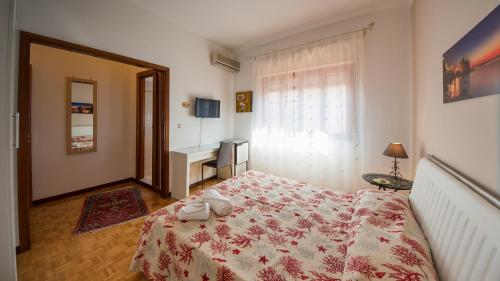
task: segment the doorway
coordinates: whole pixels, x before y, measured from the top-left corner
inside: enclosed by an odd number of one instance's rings
[[[168,188],[169,176],[169,164],[168,159],[169,151],[169,68],[159,65],[112,53],[32,33],[20,31],[19,52],[18,93],[18,129],[19,135],[18,139],[17,162],[18,196],[19,252],[30,250],[30,235],[29,214],[32,203],[31,139],[31,124],[30,57],[30,50],[32,43],[79,53],[117,62],[149,69],[149,77],[152,77],[151,82],[153,86],[150,96],[154,105],[151,112],[150,127],[148,131],[150,135],[150,146],[144,149],[150,149],[151,153],[147,161],[150,165],[151,182],[148,186],[157,192],[164,198],[170,195]],[[136,182],[140,179],[136,177]]]

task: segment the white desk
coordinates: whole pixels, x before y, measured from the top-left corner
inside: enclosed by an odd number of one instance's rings
[[[190,147],[189,147],[172,151],[172,168],[173,184],[171,192],[171,196],[179,200],[189,196],[190,176],[190,167],[191,163],[207,160],[215,159],[220,145],[220,143],[216,143],[214,144]],[[233,174],[236,174],[238,164],[246,163],[248,160],[248,142],[240,140],[227,140],[235,144],[235,148],[233,151]]]

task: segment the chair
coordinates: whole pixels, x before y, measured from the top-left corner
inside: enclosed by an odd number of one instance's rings
[[[229,166],[230,166],[231,172],[231,177],[233,176],[232,159],[232,155],[233,143],[231,142],[222,142],[219,148],[216,159],[202,163],[202,180],[201,178],[202,186],[203,188],[203,182],[204,178],[203,173],[203,167],[205,166],[210,167],[216,169],[217,178],[217,182],[219,182],[220,177],[219,176],[219,169]]]

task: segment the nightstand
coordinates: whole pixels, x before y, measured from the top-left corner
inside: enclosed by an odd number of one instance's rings
[[[392,177],[384,174],[369,173],[367,174],[363,174],[362,177],[364,180],[371,184],[380,187],[377,189],[384,189],[382,190],[390,189],[394,189],[395,192],[399,190],[411,190],[413,181],[408,180],[404,179],[400,179],[396,180]]]

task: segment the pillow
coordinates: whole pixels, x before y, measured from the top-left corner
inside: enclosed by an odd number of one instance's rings
[[[354,203],[354,211],[348,236],[348,244],[343,276],[342,280],[408,280],[412,281],[439,280],[434,267],[429,246],[411,211],[407,197],[401,193],[372,190],[359,190]]]

